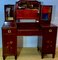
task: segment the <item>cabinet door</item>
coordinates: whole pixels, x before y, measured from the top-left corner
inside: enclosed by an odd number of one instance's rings
[[[43,51],[50,53],[54,52],[55,51],[56,39],[57,28],[53,27],[45,27],[47,28],[43,29],[44,30],[43,35]]]
[[[4,34],[11,35],[16,35],[16,28],[6,28],[8,29],[4,28],[6,29],[2,29],[2,33]]]

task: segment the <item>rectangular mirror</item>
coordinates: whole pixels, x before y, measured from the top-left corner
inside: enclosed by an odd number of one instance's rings
[[[4,9],[5,7],[5,20],[8,21],[14,20],[14,5],[5,5]]]

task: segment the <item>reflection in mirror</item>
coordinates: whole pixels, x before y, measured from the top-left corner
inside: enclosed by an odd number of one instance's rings
[[[10,21],[10,20],[14,20],[14,5],[5,5],[5,20]]]
[[[43,20],[47,21],[48,19],[48,13],[43,13],[41,16],[41,20]]]

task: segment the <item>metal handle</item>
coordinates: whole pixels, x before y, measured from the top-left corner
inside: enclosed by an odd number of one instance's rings
[[[11,33],[11,30],[8,30],[8,33]]]
[[[13,44],[13,41],[10,41],[10,44]]]
[[[49,32],[52,32],[52,29],[49,29]]]
[[[39,20],[35,21],[38,22],[39,22]]]

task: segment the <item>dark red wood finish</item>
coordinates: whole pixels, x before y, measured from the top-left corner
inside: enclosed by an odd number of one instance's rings
[[[37,36],[38,35],[42,35],[41,30],[41,25],[40,27],[39,23],[17,23],[17,35],[22,36],[29,36],[33,35]]]
[[[14,55],[16,59],[17,53],[17,36],[42,36],[42,38],[43,36],[42,41],[41,41],[37,43],[39,44],[41,42],[42,46],[41,44],[41,49],[42,59],[45,53],[46,54],[53,54],[53,59],[55,55],[56,42],[57,28],[56,26],[52,25],[47,25],[43,26],[45,25],[40,25],[37,23],[19,23],[7,22],[8,24],[7,25],[5,24],[3,25],[2,30],[2,35],[3,41],[2,39],[3,45],[3,56],[5,60],[5,56],[12,55]],[[38,46],[37,45],[38,49],[40,48],[39,45]],[[17,23],[17,27],[16,25]],[[14,46],[15,46],[15,47],[14,48]]]
[[[19,22],[14,22],[16,21],[11,22],[12,21],[4,22],[4,24],[2,28],[2,38],[3,52],[3,60],[5,60],[5,57],[10,55],[14,55],[16,60],[17,58],[17,36],[33,36],[31,35],[36,36],[42,36],[42,40],[39,42],[38,41],[38,46],[37,47],[39,51],[41,47],[41,50],[42,57],[43,59],[44,54],[53,54],[53,59],[55,57],[55,53],[56,43],[57,27],[53,25],[50,24],[51,20],[52,10],[52,6],[48,5],[49,6],[43,5],[41,5],[40,2],[34,1],[26,1],[27,4],[30,4],[30,6],[26,7],[25,5],[26,8],[22,9],[17,8],[20,7],[20,3],[24,3],[22,2],[17,2],[15,6],[15,12],[13,16],[15,15],[15,18],[13,18],[17,21],[18,19],[19,21]],[[33,23],[26,23],[20,22],[20,18],[21,19],[33,19],[37,20]],[[48,15],[48,20],[46,21],[45,22],[42,18],[42,14],[45,13],[43,14],[47,13]],[[32,5],[36,6],[33,8],[32,7],[30,8],[31,4]],[[11,7],[12,5],[11,6],[7,5],[4,6],[7,7]],[[5,11],[6,16],[5,14],[5,19],[7,14]],[[41,46],[40,48],[39,43],[41,45]],[[4,20],[7,21],[7,20],[8,19]]]
[[[53,58],[55,57],[55,49],[56,49],[56,35],[57,35],[57,27],[53,25],[42,26],[42,34],[43,36],[42,36],[42,41],[39,41],[39,43],[38,43],[38,50],[41,49],[42,59],[44,57],[45,54],[53,54]],[[40,43],[40,46],[39,46],[39,43]],[[40,46],[41,46],[41,47]]]

